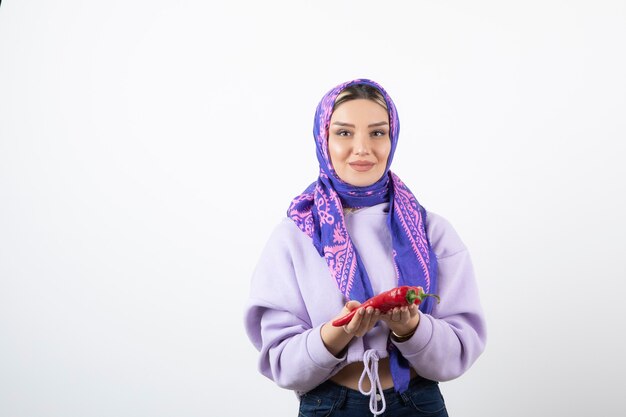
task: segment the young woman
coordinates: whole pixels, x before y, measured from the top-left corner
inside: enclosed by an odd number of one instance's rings
[[[369,414],[391,416],[448,416],[437,382],[457,378],[466,371],[483,351],[486,339],[485,324],[470,258],[466,248],[452,227],[444,218],[424,209],[407,187],[390,169],[398,138],[399,123],[394,103],[383,88],[371,80],[360,79],[344,83],[330,90],[322,99],[315,114],[314,133],[320,170],[318,179],[292,201],[285,218],[274,230],[261,256],[251,281],[251,294],[245,317],[246,332],[260,353],[260,372],[284,388],[294,390],[300,398],[300,416],[361,416]],[[428,298],[418,306],[396,308],[384,314],[373,307],[361,308],[360,304],[378,293],[402,285],[422,286],[426,292],[438,294],[441,302]],[[348,324],[337,328],[331,321],[355,309],[357,313]]]

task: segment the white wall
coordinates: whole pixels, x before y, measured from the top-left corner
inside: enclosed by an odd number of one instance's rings
[[[410,186],[425,207],[450,219],[472,252],[490,330],[487,350],[466,375],[441,385],[451,416],[620,415],[626,411],[621,395],[626,367],[623,329],[625,265],[626,47],[626,3],[622,1],[445,1],[397,2],[361,1],[266,1],[230,2],[151,0],[67,1],[5,0],[0,9],[0,416],[160,416],[296,416],[296,397],[263,377],[256,370],[257,355],[242,327],[242,307],[249,290],[248,279],[269,233],[285,212],[291,198],[316,178],[317,168],[311,131],[315,105],[328,88],[351,78],[368,77],[382,83],[397,103],[402,127],[393,169]]]

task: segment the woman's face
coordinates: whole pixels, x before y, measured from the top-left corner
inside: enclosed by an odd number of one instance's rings
[[[362,187],[371,185],[378,181],[385,172],[387,161],[391,148],[391,141],[389,135],[389,123],[387,110],[376,102],[366,99],[357,99],[342,103],[335,109],[331,117],[329,131],[328,148],[332,165],[340,179],[349,184]]]

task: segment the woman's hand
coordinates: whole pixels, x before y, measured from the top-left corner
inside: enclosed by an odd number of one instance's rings
[[[409,306],[397,307],[382,315],[381,314],[381,319],[386,322],[391,331],[400,337],[412,334],[416,329],[419,323],[420,318],[419,313],[418,306],[414,304]]]
[[[354,337],[362,337],[374,327],[379,320],[383,320],[394,334],[401,338],[405,336],[410,337],[415,331],[419,323],[420,316],[417,305],[397,307],[382,315],[380,311],[371,307],[363,308],[358,307],[362,304],[354,300],[347,303],[339,314],[332,320],[322,326],[321,331],[322,340],[329,351],[335,356],[340,356],[340,354]],[[341,327],[335,327],[331,324],[333,320],[342,317],[355,309],[359,309],[349,323]]]
[[[337,318],[341,317],[355,309],[358,309],[356,313],[350,322],[342,327],[347,334],[359,337],[363,336],[375,326],[376,322],[380,319],[381,315],[380,311],[371,307],[363,308],[359,308],[360,302],[354,300],[347,303],[340,314]]]
[[[374,327],[376,323],[382,316],[379,310],[371,307],[360,308],[349,323],[341,327],[335,327],[331,324],[333,320],[340,318],[347,314],[353,310],[358,309],[361,303],[354,300],[348,302],[337,316],[332,320],[323,325],[321,329],[321,338],[327,348],[334,356],[338,356],[346,347],[353,337],[361,337]]]

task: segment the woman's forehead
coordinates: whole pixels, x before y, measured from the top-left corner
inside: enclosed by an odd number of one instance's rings
[[[374,100],[366,99],[354,99],[342,103],[336,107],[331,116],[331,122],[339,119],[344,120],[357,120],[366,121],[370,123],[388,122],[389,116],[387,109]]]

